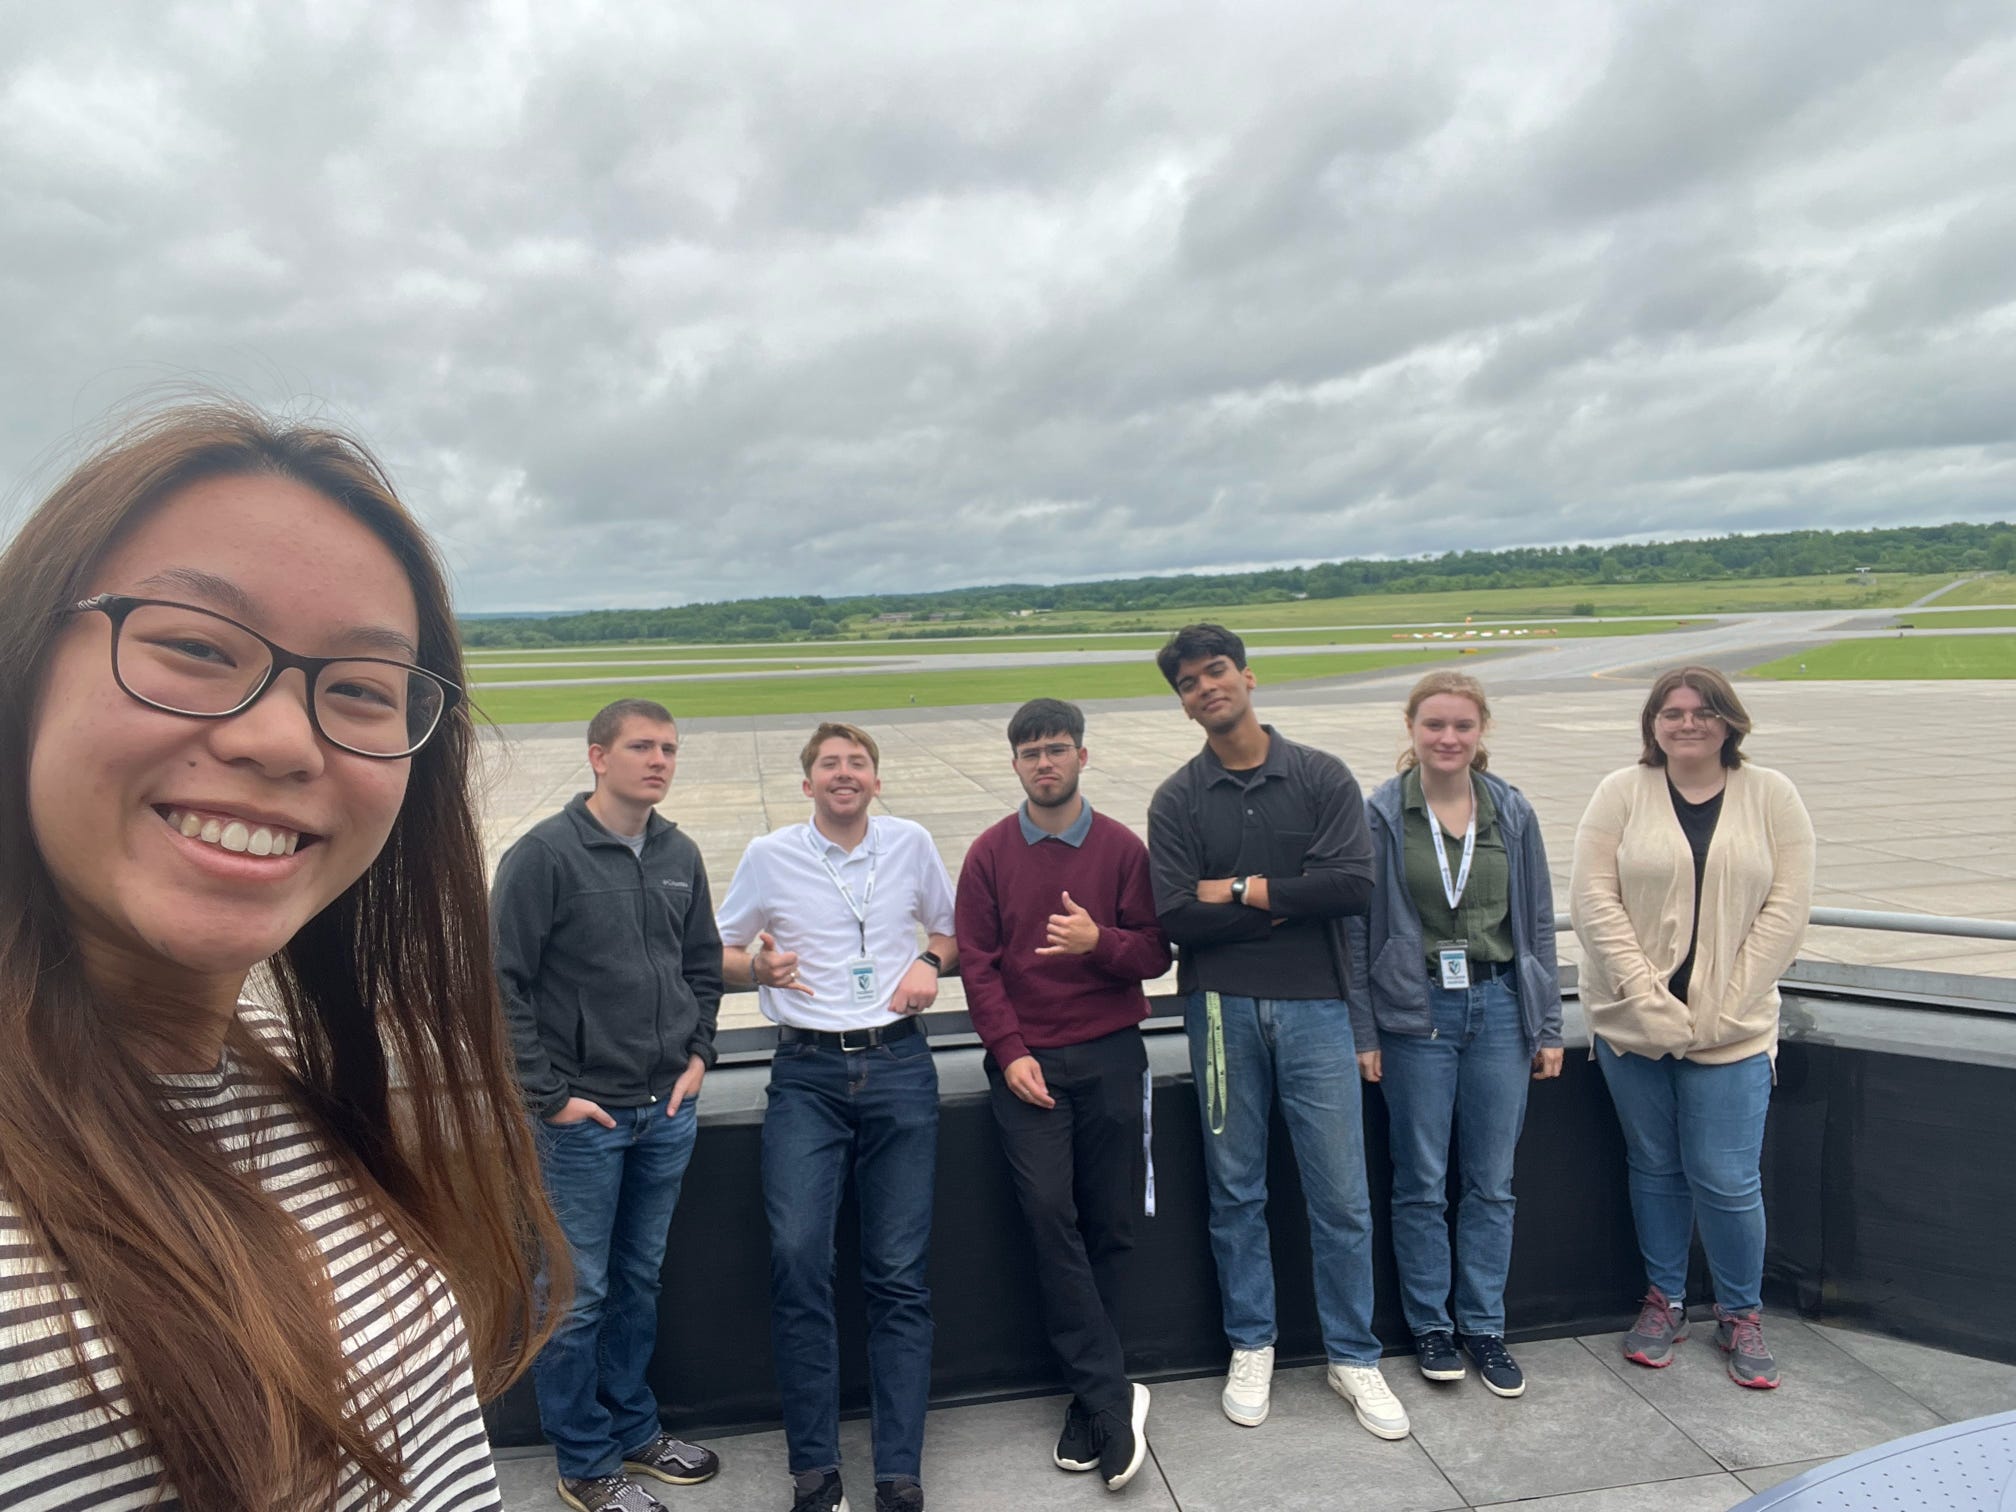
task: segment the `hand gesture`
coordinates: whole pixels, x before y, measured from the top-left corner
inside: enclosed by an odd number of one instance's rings
[[[773,935],[765,931],[758,934],[762,949],[750,957],[751,975],[758,986],[813,995],[813,989],[798,979],[798,953],[778,950]]]
[[[1020,1100],[1043,1109],[1055,1108],[1055,1099],[1050,1095],[1040,1066],[1033,1055],[1025,1055],[1010,1063],[1004,1070],[1004,1080],[1010,1091]]]
[[[1096,945],[1099,937],[1099,927],[1086,910],[1075,903],[1066,890],[1060,895],[1064,912],[1049,916],[1047,927],[1047,944],[1034,952],[1044,956],[1088,954]]]

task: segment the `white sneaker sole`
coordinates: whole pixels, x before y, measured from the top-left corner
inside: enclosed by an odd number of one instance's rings
[[[1369,1416],[1338,1378],[1326,1371],[1326,1377],[1331,1387],[1338,1395],[1351,1404],[1354,1414],[1361,1425],[1367,1432],[1384,1440],[1393,1441],[1404,1440],[1411,1435],[1411,1423],[1404,1419],[1396,1426],[1379,1422]]]
[[[1430,1369],[1422,1366],[1419,1373],[1428,1380],[1442,1382],[1463,1380],[1468,1372],[1461,1365],[1454,1369]]]
[[[1118,1475],[1108,1479],[1105,1484],[1109,1492],[1119,1492],[1136,1476],[1144,1464],[1148,1453],[1148,1443],[1145,1432],[1151,1394],[1145,1385],[1134,1383],[1131,1390],[1130,1426],[1134,1437],[1134,1451],[1126,1468]]]
[[[1271,1408],[1271,1401],[1263,1402],[1256,1414],[1248,1414],[1235,1407],[1233,1403],[1221,1394],[1221,1409],[1225,1417],[1234,1424],[1244,1427],[1258,1427],[1266,1421]]]

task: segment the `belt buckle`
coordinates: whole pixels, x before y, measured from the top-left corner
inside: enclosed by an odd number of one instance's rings
[[[844,1053],[858,1053],[873,1047],[875,1030],[870,1029],[838,1031],[839,1047]],[[858,1033],[864,1037],[860,1044],[849,1043],[849,1035]]]

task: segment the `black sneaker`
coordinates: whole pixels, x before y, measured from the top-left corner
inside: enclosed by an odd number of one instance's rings
[[[1074,1395],[1068,1402],[1064,1425],[1053,1455],[1053,1461],[1060,1469],[1071,1472],[1088,1472],[1098,1468],[1099,1458],[1092,1417]]]
[[[625,1475],[618,1475],[578,1479],[562,1477],[555,1483],[560,1500],[576,1512],[669,1512],[662,1504]]]
[[[1417,1336],[1417,1364],[1421,1374],[1427,1379],[1437,1381],[1451,1381],[1464,1379],[1466,1368],[1450,1331],[1434,1330]]]
[[[1462,1339],[1462,1346],[1476,1364],[1487,1389],[1500,1397],[1513,1398],[1522,1395],[1526,1385],[1522,1371],[1507,1350],[1503,1338],[1495,1335],[1465,1335]]]
[[[923,1512],[925,1503],[921,1486],[917,1481],[903,1479],[876,1482],[876,1512]]]
[[[1120,1491],[1136,1476],[1145,1461],[1147,1450],[1145,1432],[1150,1396],[1147,1386],[1135,1382],[1131,1387],[1129,1408],[1125,1416],[1113,1409],[1102,1410],[1094,1419],[1100,1443],[1098,1466],[1109,1491]]]
[[[793,1477],[794,1497],[791,1512],[850,1512],[849,1504],[842,1488],[840,1473],[836,1471],[812,1471],[795,1473]]]
[[[720,1469],[720,1459],[710,1449],[674,1438],[660,1431],[650,1442],[624,1455],[623,1470],[630,1475],[650,1477],[667,1484],[688,1485],[700,1484],[714,1477]]]

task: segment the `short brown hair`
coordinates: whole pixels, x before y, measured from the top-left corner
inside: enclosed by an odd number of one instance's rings
[[[676,725],[676,721],[665,707],[659,703],[639,698],[626,698],[610,703],[595,714],[588,725],[587,744],[607,750],[616,740],[626,719],[641,718],[654,723]]]
[[[1455,670],[1440,670],[1427,673],[1413,687],[1406,702],[1405,715],[1410,731],[1420,706],[1427,698],[1445,694],[1463,697],[1473,702],[1478,711],[1481,726],[1488,727],[1491,718],[1487,699],[1481,682],[1470,674]],[[1488,751],[1480,739],[1473,756],[1470,769],[1481,772],[1488,769]],[[1411,741],[1396,763],[1396,770],[1403,773],[1418,764]]]
[[[1642,765],[1661,768],[1667,763],[1666,753],[1657,744],[1655,726],[1658,713],[1675,690],[1684,686],[1698,693],[1708,711],[1720,717],[1726,730],[1720,753],[1721,765],[1735,769],[1746,759],[1739,747],[1753,727],[1750,719],[1727,676],[1713,668],[1695,665],[1668,670],[1654,681],[1641,713]]]
[[[821,722],[815,730],[801,752],[801,767],[808,778],[821,747],[828,739],[841,738],[866,750],[875,770],[879,773],[879,748],[874,738],[858,726],[841,722]]]

